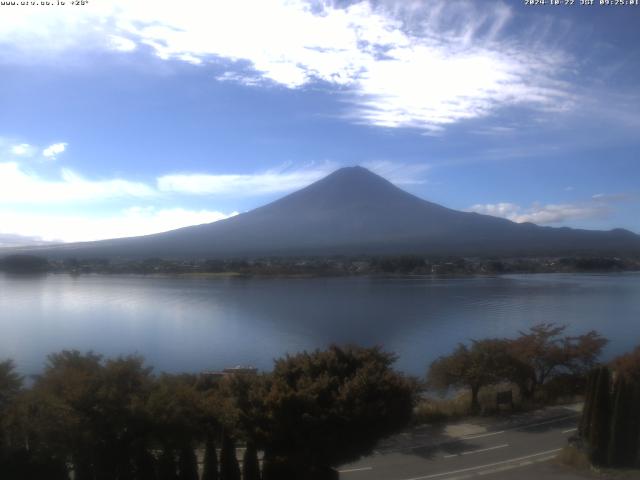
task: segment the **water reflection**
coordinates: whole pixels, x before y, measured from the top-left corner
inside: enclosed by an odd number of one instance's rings
[[[285,353],[324,347],[333,342],[383,346],[400,354],[398,366],[409,373],[422,374],[430,361],[452,349],[457,342],[490,336],[511,336],[535,323],[552,321],[569,324],[571,333],[597,329],[612,340],[606,354],[628,349],[640,340],[640,274],[622,275],[532,275],[451,279],[425,278],[355,278],[313,279],[163,278],[128,276],[82,276],[52,275],[36,277],[0,276],[0,357],[13,357],[25,374],[40,370],[45,354],[65,348],[90,349],[108,355],[142,353],[158,370],[191,371],[248,363],[268,370],[274,358]]]

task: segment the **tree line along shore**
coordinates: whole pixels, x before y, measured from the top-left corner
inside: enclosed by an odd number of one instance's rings
[[[466,399],[465,414],[483,414],[482,393],[506,388],[518,396],[517,409],[535,408],[567,396],[587,398],[579,434],[570,447],[593,465],[637,467],[640,439],[640,362],[640,347],[604,365],[598,359],[607,341],[594,331],[571,337],[560,324],[538,324],[514,338],[481,339],[457,346],[451,353],[432,362],[423,380],[405,375],[393,368],[396,356],[377,347],[339,346],[277,358],[271,372],[234,371],[223,374],[155,374],[140,356],[105,358],[92,352],[64,351],[49,355],[41,373],[26,384],[11,360],[0,361],[0,470],[3,479],[47,478],[52,480],[119,479],[142,480],[249,480],[338,479],[336,467],[370,453],[378,441],[416,422],[442,420],[433,409],[434,403],[457,400],[434,400],[432,395],[453,388]],[[623,444],[624,456],[609,452],[618,452]]]
[[[569,256],[529,257],[428,257],[417,255],[309,257],[278,257],[178,260],[151,258],[136,260],[84,259],[70,258],[61,260],[49,259],[32,255],[14,254],[0,257],[0,271],[12,273],[41,273],[45,272],[78,274],[103,273],[222,275],[263,276],[325,276],[370,275],[489,275],[516,273],[559,273],[640,271],[640,257],[619,256],[597,256],[586,254]]]

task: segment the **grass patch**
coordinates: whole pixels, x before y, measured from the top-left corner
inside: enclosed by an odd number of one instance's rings
[[[561,450],[557,458],[558,462],[564,465],[575,469],[584,471],[593,469],[586,453],[571,445],[568,445]]]
[[[628,468],[616,468],[594,467],[589,461],[585,452],[572,445],[568,445],[561,450],[556,460],[560,464],[586,475],[585,478],[591,478],[603,480],[636,480],[640,479],[640,469]]]
[[[533,410],[545,406],[564,405],[576,403],[583,401],[583,396],[574,394],[552,395],[541,389],[534,402],[526,401],[522,399],[516,386],[506,383],[484,387],[480,390],[478,398],[480,406],[480,410],[477,414],[484,416],[522,412]],[[471,416],[471,393],[466,390],[461,390],[454,395],[444,398],[429,396],[422,399],[414,410],[413,423],[418,424],[448,422]],[[513,409],[506,405],[497,406],[496,399],[497,392],[511,390],[513,394]]]

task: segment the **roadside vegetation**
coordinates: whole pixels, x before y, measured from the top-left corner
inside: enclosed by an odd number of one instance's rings
[[[562,459],[567,463],[580,468],[593,467],[606,471],[615,469],[634,473],[636,479],[640,474],[640,345],[635,350],[619,357],[609,364],[593,369],[589,375],[583,412],[577,436],[571,439],[571,443],[563,452]]]
[[[501,338],[474,340],[467,344],[459,344],[453,352],[434,361],[427,372],[427,390],[444,393],[457,392],[454,396],[443,400],[431,398],[424,401],[416,410],[424,420],[446,419],[470,414],[491,413],[498,411],[497,392],[509,392],[510,400],[508,407],[521,410],[541,405],[547,405],[574,399],[585,392],[587,374],[596,364],[603,348],[607,342],[598,332],[591,331],[579,336],[568,336],[564,334],[567,327],[550,323],[543,323],[534,326],[513,339]]]
[[[332,347],[327,350],[289,356],[277,360],[270,374],[192,375],[154,375],[142,358],[136,356],[105,359],[96,354],[65,351],[50,355],[43,372],[27,388],[10,360],[0,363],[0,477],[4,480],[20,479],[81,480],[92,479],[175,480],[238,480],[242,477],[247,480],[327,479],[338,477],[332,467],[369,453],[378,440],[406,426],[410,420],[417,391],[417,382],[391,369],[396,357],[377,348]],[[241,467],[237,456],[242,452],[244,456]],[[198,456],[203,461],[202,469],[198,465]],[[260,450],[262,467],[257,459]]]
[[[3,479],[46,478],[54,480],[117,479],[144,480],[249,480],[338,479],[336,467],[370,453],[378,441],[416,422],[433,422],[481,414],[491,414],[505,407],[497,404],[497,396],[510,392],[508,410],[522,410],[587,397],[579,434],[561,457],[572,464],[633,468],[639,462],[640,427],[640,347],[605,366],[597,362],[606,340],[593,331],[577,336],[566,336],[564,326],[539,324],[511,339],[485,339],[463,344],[431,364],[424,383],[393,370],[394,355],[375,348],[333,346],[324,351],[306,352],[277,359],[270,373],[184,374],[154,374],[139,356],[105,358],[90,352],[64,351],[50,355],[41,374],[26,383],[10,360],[0,362],[0,474]],[[436,394],[452,390],[458,393],[438,398]]]

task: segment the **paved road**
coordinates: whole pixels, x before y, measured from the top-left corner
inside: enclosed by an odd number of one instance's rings
[[[567,438],[576,432],[577,414],[569,414],[558,418],[549,419],[529,425],[465,436],[437,445],[413,445],[397,450],[385,450],[340,468],[340,480],[460,480],[470,478],[484,478],[494,480],[511,478],[540,480],[549,478],[568,479],[580,478],[570,473],[558,472],[553,477],[539,474],[541,468],[548,471],[551,467],[547,465],[567,443]]]

